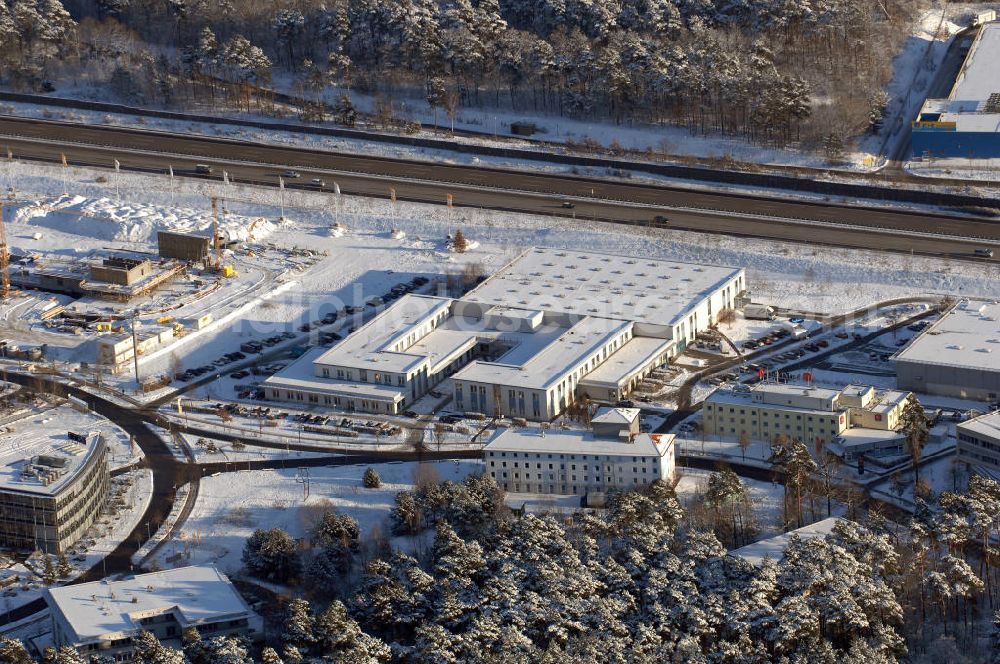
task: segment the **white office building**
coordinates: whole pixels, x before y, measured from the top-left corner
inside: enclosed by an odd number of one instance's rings
[[[316,349],[264,382],[266,398],[361,412],[398,414],[448,376],[454,378],[454,404],[460,411],[550,421],[580,399],[610,403],[625,397],[645,376],[677,354],[696,333],[715,323],[720,310],[730,306],[744,284],[744,270],[588,253],[529,249],[462,299],[415,295],[405,296],[329,350]]]
[[[238,634],[254,640],[262,638],[263,620],[250,609],[226,576],[210,565],[184,567],[134,576],[120,581],[102,581],[49,588],[44,592],[51,614],[53,644],[57,647],[68,646],[76,648],[85,658],[93,655],[131,662],[133,651],[133,638],[143,631],[151,631],[165,644],[178,647],[183,633],[189,627],[197,628],[203,638]]]
[[[593,432],[531,428],[509,429],[498,432],[483,450],[486,472],[506,491],[519,493],[582,495],[640,488],[658,480],[671,480],[675,466],[674,435],[668,434],[632,433],[633,423],[625,420],[615,434],[597,435]]]
[[[957,443],[957,460],[972,465],[989,469],[994,473],[1000,471],[1000,412],[994,411],[960,423],[956,425]]]

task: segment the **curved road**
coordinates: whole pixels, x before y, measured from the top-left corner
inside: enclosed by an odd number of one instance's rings
[[[60,397],[72,396],[84,400],[94,412],[118,425],[133,438],[144,454],[142,466],[150,468],[153,474],[153,492],[148,506],[135,527],[102,562],[85,571],[69,584],[99,580],[105,576],[133,571],[132,557],[149,538],[150,534],[157,532],[173,508],[178,487],[212,472],[225,472],[249,467],[253,469],[282,467],[282,460],[213,463],[201,465],[193,464],[177,459],[163,440],[149,428],[148,424],[164,422],[160,415],[147,409],[126,407],[45,375],[19,373],[3,367],[0,371],[4,380]],[[362,452],[324,448],[337,456],[295,460],[294,466],[340,465],[383,462],[387,460],[405,460],[471,458],[479,453],[465,452],[451,453],[422,450],[411,452],[390,451],[380,452]],[[7,623],[22,619],[46,608],[45,600],[40,598],[4,613]],[[230,440],[238,437],[212,431],[201,431],[193,427],[189,432]],[[285,449],[285,444],[254,441],[255,446]],[[305,451],[316,451],[316,447],[300,446]],[[298,445],[289,443],[289,449],[301,449]]]

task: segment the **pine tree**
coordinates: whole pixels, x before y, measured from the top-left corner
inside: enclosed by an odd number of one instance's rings
[[[382,481],[380,476],[374,468],[370,467],[366,469],[363,478],[363,487],[375,489],[382,487]]]
[[[316,650],[321,657],[335,661],[376,663],[389,661],[391,652],[389,647],[381,641],[364,633],[356,621],[349,616],[345,606],[340,601],[336,601],[316,619],[315,632],[317,640]]]
[[[185,664],[185,659],[182,652],[162,645],[153,633],[144,631],[132,638],[135,652],[134,661],[140,664]]]
[[[45,584],[50,585],[54,584],[56,582],[57,578],[56,570],[50,555],[44,553],[43,562],[42,580]]]
[[[296,648],[298,652],[305,654],[312,648],[316,641],[316,637],[314,633],[315,622],[310,605],[306,600],[296,598],[291,600],[286,608],[283,624],[282,639],[284,645]]]
[[[0,636],[0,661],[4,664],[32,664],[33,660],[23,645],[19,640],[5,636]]]
[[[458,228],[453,236],[452,245],[453,250],[458,253],[465,253],[468,247],[468,243],[462,230]]]
[[[915,483],[920,480],[920,460],[925,446],[929,438],[929,421],[925,414],[924,409],[916,398],[912,394],[904,405],[899,418],[899,426],[905,437],[906,448],[910,456],[914,472]]]
[[[284,664],[283,660],[273,648],[268,645],[261,650],[261,662],[264,664]]]
[[[55,664],[87,664],[87,659],[82,656],[76,649],[70,646],[63,646],[58,649],[55,660]]]
[[[298,576],[301,570],[301,562],[298,554],[296,542],[283,530],[278,527],[268,530],[257,529],[246,541],[242,556],[242,561],[248,573],[254,576],[281,583],[288,581]]]
[[[58,566],[57,571],[60,579],[65,579],[72,573],[73,569],[65,553],[61,551],[58,555]]]

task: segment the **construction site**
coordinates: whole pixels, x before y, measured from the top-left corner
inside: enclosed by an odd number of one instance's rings
[[[0,345],[8,356],[29,359],[69,359],[104,375],[138,371],[138,360],[212,325],[214,313],[252,298],[255,290],[270,281],[263,276],[275,267],[257,268],[258,258],[248,245],[255,232],[270,231],[270,222],[262,218],[235,218],[220,207],[218,199],[212,198],[210,216],[196,210],[187,218],[174,213],[168,224],[148,224],[150,214],[137,215],[142,227],[113,207],[98,208],[85,199],[64,197],[47,203],[8,201],[0,206]],[[102,227],[114,223],[113,233],[102,232]],[[242,270],[249,279],[239,278]]]

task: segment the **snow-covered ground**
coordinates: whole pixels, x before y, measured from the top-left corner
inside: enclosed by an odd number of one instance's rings
[[[228,573],[240,570],[244,540],[257,528],[281,527],[296,538],[305,537],[324,511],[332,508],[357,520],[364,540],[377,528],[388,537],[386,520],[397,492],[413,488],[415,462],[393,462],[373,465],[380,475],[384,485],[378,489],[366,489],[360,484],[367,465],[357,465],[228,473],[202,479],[195,507],[178,537],[164,546],[157,557],[161,567],[212,562]],[[459,461],[442,461],[430,464],[440,479],[459,481],[470,473],[483,471],[481,462]],[[178,553],[182,554],[173,564],[166,561]]]

